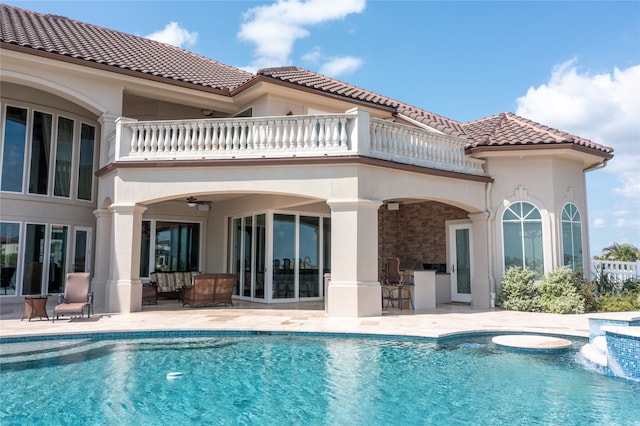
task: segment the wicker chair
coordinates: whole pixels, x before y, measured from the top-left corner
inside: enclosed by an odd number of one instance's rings
[[[80,314],[82,319],[86,306],[88,318],[90,318],[93,300],[93,292],[90,291],[90,273],[68,273],[66,276],[66,281],[64,293],[58,296],[58,304],[54,309],[53,321],[62,315]]]

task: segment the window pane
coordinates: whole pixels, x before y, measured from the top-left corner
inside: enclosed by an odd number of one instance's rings
[[[534,271],[535,271],[538,279],[542,278],[544,273],[542,239],[542,227],[540,222],[524,222],[523,226],[524,234],[525,267]]]
[[[71,172],[72,158],[74,121],[64,118],[58,118],[58,124],[56,150],[55,175],[54,184],[54,195],[64,197],[70,197]]]
[[[321,280],[319,266],[320,217],[300,216],[299,235],[299,239],[300,243],[299,252],[300,263],[299,268],[299,297],[318,297]]]
[[[140,260],[140,277],[148,277],[150,272],[149,269],[150,254],[151,230],[151,221],[142,221],[141,253]]]
[[[52,115],[36,111],[34,114],[32,130],[31,153],[29,189],[29,193],[40,194],[47,194],[51,143],[52,127]]]
[[[261,214],[256,216],[256,256],[255,279],[256,284],[255,289],[255,297],[263,299],[265,297],[264,286],[264,277],[266,262],[266,214]]]
[[[68,226],[53,225],[51,229],[50,256],[49,268],[48,291],[50,293],[59,293],[64,291],[64,279],[66,272],[67,239],[68,231]]]
[[[160,271],[194,271],[199,270],[199,224],[188,224],[169,222],[157,222],[156,227],[156,239],[155,270]]]
[[[562,229],[563,261],[564,266],[568,267],[575,271],[582,269],[583,264],[582,259],[582,250],[581,221],[580,214],[576,206],[571,203],[567,203],[563,208],[561,225]]]
[[[20,234],[20,224],[14,223],[2,222],[0,225],[0,282],[1,294],[6,295],[14,295],[16,291],[16,287],[18,256],[20,242],[19,238]]]
[[[323,273],[331,273],[331,218],[323,218]]]
[[[521,223],[503,223],[504,243],[504,253],[505,269],[512,267],[524,268],[524,257],[522,249],[522,244]]]
[[[23,284],[22,295],[37,295],[41,294],[45,245],[45,225],[37,224],[28,224],[26,229],[24,263]]]
[[[295,246],[296,231],[295,224],[296,219],[294,215],[274,214],[273,219],[273,260],[274,264],[273,273],[273,298],[294,298],[294,292]]]
[[[576,271],[583,269],[582,243],[581,230],[581,223],[572,223],[573,247],[573,251],[574,261],[573,270]]]
[[[78,176],[78,188],[77,199],[92,200],[93,178],[94,148],[95,138],[95,128],[86,124],[82,124],[81,129],[80,152]]]
[[[8,107],[6,111],[4,140],[2,154],[2,176],[1,191],[22,192],[22,184],[24,169],[24,162],[26,143],[27,110],[22,108]]]
[[[242,261],[243,271],[243,279],[241,296],[251,297],[251,272],[252,258],[253,226],[253,217],[248,215],[245,219],[243,238],[243,257]]]

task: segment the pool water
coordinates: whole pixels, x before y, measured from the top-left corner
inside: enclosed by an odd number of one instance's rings
[[[640,425],[640,384],[604,376],[582,365],[577,352],[581,343],[571,350],[553,354],[535,354],[501,350],[492,344],[489,336],[464,338],[438,343],[422,339],[399,339],[346,336],[245,334],[204,337],[133,338],[108,340],[91,338],[2,344],[0,348],[0,421],[1,425],[171,425],[194,424],[236,425],[446,425],[463,424],[486,425]],[[168,378],[167,373],[182,372],[180,377]]]

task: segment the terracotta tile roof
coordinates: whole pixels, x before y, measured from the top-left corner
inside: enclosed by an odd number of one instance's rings
[[[251,79],[275,80],[344,99],[379,106],[446,134],[470,140],[467,149],[486,147],[497,149],[509,146],[530,145],[574,144],[610,156],[613,149],[593,142],[534,122],[510,113],[505,113],[464,124],[323,75],[293,66],[264,69],[257,72],[258,76],[170,45],[54,15],[43,14],[0,4],[0,43],[2,47],[25,51],[45,52],[51,55],[59,55],[62,60],[70,59],[97,64],[115,72],[141,73],[141,77],[166,79],[220,91],[226,94],[241,92]]]
[[[586,139],[546,126],[511,113],[502,113],[497,115],[464,124],[464,129],[474,141],[467,145],[467,149],[486,147],[492,147],[496,148],[510,146],[571,144],[595,150],[609,155],[613,152],[612,148],[598,144]]]
[[[227,91],[240,85],[252,78],[252,74],[206,58],[171,45],[73,20],[68,18],[55,15],[43,14],[0,4],[0,42],[113,67],[115,72],[118,68],[197,85]]]
[[[286,82],[350,100],[354,100],[389,108],[416,121],[449,135],[466,138],[466,134],[461,123],[429,112],[375,93],[314,72],[293,66],[263,69],[257,71],[258,75]]]

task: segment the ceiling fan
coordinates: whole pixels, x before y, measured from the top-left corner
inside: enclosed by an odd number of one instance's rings
[[[190,207],[194,207],[198,206],[205,205],[207,206],[211,204],[211,201],[202,201],[192,196],[186,199],[187,205]]]

